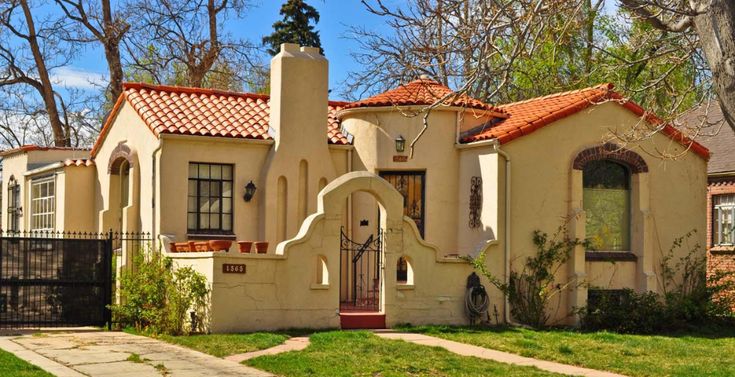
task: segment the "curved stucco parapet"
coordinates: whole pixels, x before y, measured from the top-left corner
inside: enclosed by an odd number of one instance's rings
[[[315,231],[322,222],[325,214],[317,212],[308,216],[302,224],[297,234],[294,238],[280,242],[276,247],[275,254],[278,255],[286,255],[286,250],[294,246],[308,242],[312,237]]]
[[[411,237],[415,239],[417,243],[423,247],[433,250],[435,254],[435,258],[436,262],[447,263],[468,263],[468,261],[463,258],[458,257],[449,257],[446,255],[442,255],[442,252],[438,246],[427,241],[422,237],[414,221],[408,216],[403,217],[404,228],[407,227],[412,231],[403,233],[404,237]],[[499,244],[497,240],[488,240],[476,251],[475,255],[488,250],[492,247]]]

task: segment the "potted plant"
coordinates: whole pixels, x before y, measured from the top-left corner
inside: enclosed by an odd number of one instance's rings
[[[267,252],[269,243],[264,241],[262,242],[255,242],[255,246],[258,254],[266,254]]]
[[[252,249],[253,242],[251,241],[238,241],[239,252],[242,253],[250,253]]]
[[[227,252],[231,246],[232,245],[232,241],[226,240],[209,240],[208,243],[209,249],[216,252],[224,251]]]
[[[209,247],[209,243],[206,241],[201,241],[199,242],[195,242],[195,250],[199,252],[204,252],[208,251]]]

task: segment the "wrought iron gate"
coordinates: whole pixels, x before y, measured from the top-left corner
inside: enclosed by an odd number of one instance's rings
[[[67,235],[55,233],[40,235],[33,233],[11,233],[7,235],[0,234],[0,328],[79,326],[103,326],[111,323],[110,305],[112,296],[112,235],[84,234]]]
[[[380,311],[381,269],[382,231],[378,231],[377,236],[370,235],[364,243],[357,243],[351,240],[344,232],[344,227],[341,231],[340,270],[340,311]]]

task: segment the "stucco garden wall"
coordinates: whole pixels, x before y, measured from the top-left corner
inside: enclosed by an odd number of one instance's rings
[[[369,172],[354,172],[339,177],[320,193],[317,212],[308,217],[295,238],[279,244],[274,254],[260,255],[243,255],[208,253],[169,253],[177,266],[191,266],[205,275],[212,285],[210,330],[216,332],[235,332],[296,327],[315,328],[330,328],[339,327],[340,228],[343,223],[344,199],[357,190],[374,195],[381,206],[381,222],[384,233],[381,310],[386,316],[387,326],[403,323],[425,324],[430,323],[465,324],[464,297],[467,276],[472,272],[471,266],[458,258],[444,258],[436,247],[420,239],[416,228],[412,221],[402,215],[402,196],[386,182]],[[406,256],[413,274],[406,284],[398,284],[395,279],[397,259]],[[222,263],[246,264],[246,274],[222,274]],[[325,260],[328,273],[327,285],[317,281],[321,260]]]

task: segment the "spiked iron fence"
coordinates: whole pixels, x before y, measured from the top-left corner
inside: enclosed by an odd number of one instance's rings
[[[113,275],[113,251],[126,249],[137,250],[152,239],[147,233],[86,232],[22,231],[4,232],[0,230],[0,328],[58,327],[69,326],[100,326],[112,324],[108,306],[112,303]]]

